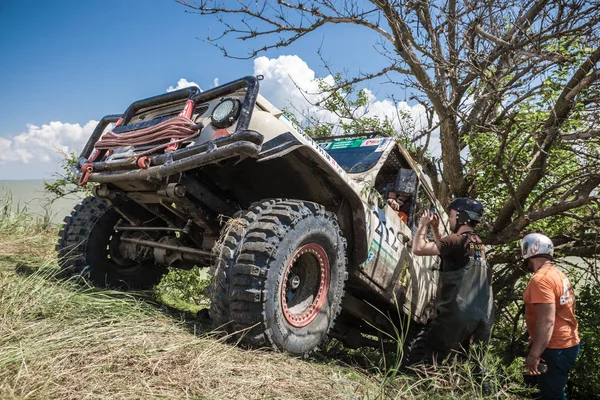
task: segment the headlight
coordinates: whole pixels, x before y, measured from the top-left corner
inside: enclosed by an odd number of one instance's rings
[[[213,126],[217,128],[225,128],[230,126],[234,124],[237,119],[239,115],[240,109],[240,101],[237,99],[228,98],[221,101],[214,109],[211,116],[211,121]]]

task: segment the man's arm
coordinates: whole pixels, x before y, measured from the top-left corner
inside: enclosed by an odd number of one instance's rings
[[[555,320],[555,303],[539,303],[534,305],[538,316],[534,330],[535,333],[529,353],[526,360],[526,367],[530,375],[537,375],[541,374],[537,370],[539,362],[540,356],[547,346],[549,342],[553,332]]]
[[[434,242],[428,242],[426,236],[428,226],[431,222],[433,218],[429,211],[425,209],[423,216],[420,218],[418,227],[413,241],[412,250],[413,254],[421,256],[440,255],[439,249]]]

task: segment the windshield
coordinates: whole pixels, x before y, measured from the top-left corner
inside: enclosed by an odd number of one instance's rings
[[[345,140],[323,143],[320,144],[335,160],[347,173],[360,173],[369,170],[377,163],[388,144],[393,139],[389,138],[383,139],[363,139]]]

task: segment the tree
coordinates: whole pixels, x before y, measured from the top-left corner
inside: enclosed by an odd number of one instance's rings
[[[559,234],[555,239],[567,255],[591,255],[597,252],[584,219],[597,218],[600,173],[598,151],[600,132],[598,125],[600,2],[548,0],[527,3],[514,0],[448,1],[440,2],[423,0],[405,1],[383,0],[238,1],[200,0],[194,3],[176,0],[200,15],[217,16],[224,29],[216,38],[209,38],[226,56],[251,58],[265,51],[284,48],[327,25],[349,24],[376,32],[380,39],[377,45],[382,58],[383,69],[336,81],[332,94],[371,79],[385,77],[393,84],[414,94],[413,98],[434,115],[426,135],[439,128],[442,152],[440,165],[418,147],[413,153],[431,179],[438,198],[446,202],[453,196],[487,196],[494,220],[489,222],[485,242],[497,245],[513,242],[526,230],[557,217],[570,218],[579,227],[568,235]],[[259,44],[244,55],[229,54],[226,39],[230,37]],[[496,261],[507,261],[505,255]]]

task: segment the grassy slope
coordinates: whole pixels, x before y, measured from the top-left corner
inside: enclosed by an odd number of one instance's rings
[[[53,279],[57,267],[54,252],[55,231],[42,229],[40,224],[24,215],[12,216],[5,212],[0,218],[0,398],[39,399],[146,399],[150,398],[181,399],[224,399],[267,398],[289,399],[420,398],[477,398],[480,390],[467,369],[459,366],[417,379],[413,376],[397,375],[388,367],[387,376],[374,367],[368,371],[360,367],[330,360],[320,354],[310,360],[300,360],[284,354],[255,350],[244,350],[227,344],[211,335],[207,327],[192,320],[183,319],[155,301],[151,293],[126,294],[118,292],[100,291]],[[504,389],[498,389],[495,394],[506,399]],[[505,388],[512,384],[503,382]]]

